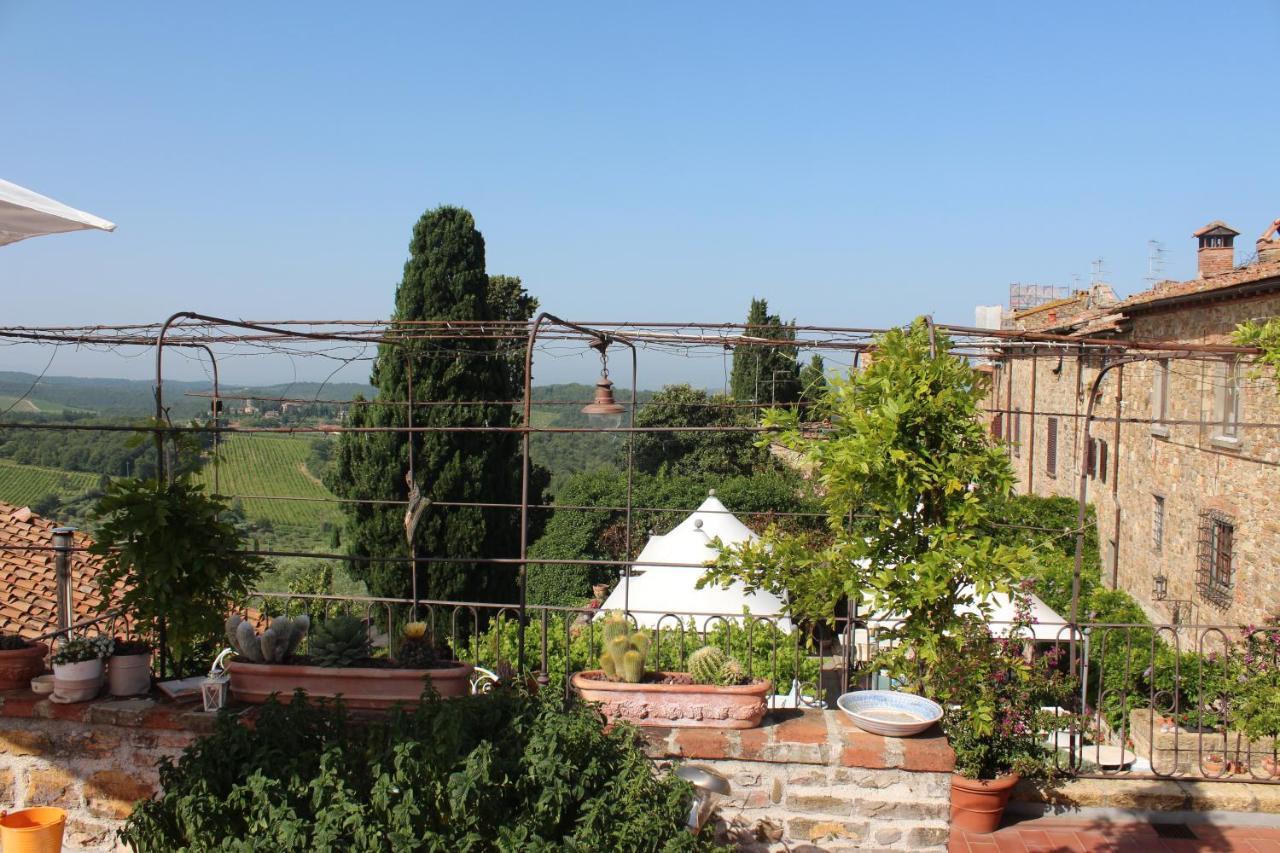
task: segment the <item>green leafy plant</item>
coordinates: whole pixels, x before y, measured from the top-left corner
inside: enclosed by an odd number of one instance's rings
[[[225,634],[229,644],[243,660],[255,663],[283,663],[293,654],[310,627],[310,617],[304,614],[292,618],[281,615],[272,619],[267,629],[259,636],[251,624],[238,615],[234,614],[224,622]]]
[[[141,640],[131,640],[115,637],[113,644],[113,649],[110,656],[132,656],[148,654],[153,650],[151,643]]]
[[[1231,673],[1233,677],[1232,704],[1233,716],[1240,732],[1250,739],[1275,738],[1280,737],[1280,622],[1266,627],[1246,629],[1239,644],[1233,648]]]
[[[123,479],[112,482],[95,510],[100,526],[90,551],[102,558],[103,569],[97,576],[104,600],[120,605],[145,632],[163,638],[179,672],[202,669],[208,662],[202,659],[219,635],[224,613],[247,594],[264,565],[259,557],[243,553],[243,544],[233,524],[224,517],[228,505],[184,476],[167,485],[153,480]]]
[[[649,635],[642,631],[631,632],[630,623],[622,613],[611,613],[605,619],[602,626],[603,650],[600,659],[600,666],[608,680],[635,683],[641,682],[645,675],[645,662],[650,642]]]
[[[112,654],[113,646],[112,638],[104,636],[81,636],[70,637],[60,642],[50,658],[52,665],[64,665],[85,662],[107,658]]]
[[[427,624],[422,622],[413,622],[405,625],[402,636],[394,657],[396,664],[401,667],[415,669],[431,668],[436,662],[438,657],[436,648],[427,634]]]
[[[367,626],[363,621],[352,615],[338,615],[318,623],[312,633],[310,643],[310,658],[314,664],[324,667],[348,667],[353,666],[371,657],[371,649]]]
[[[746,679],[744,667],[735,659],[726,656],[722,650],[713,646],[705,646],[690,654],[688,661],[688,673],[695,684],[722,686],[731,686],[743,683]]]
[[[7,651],[20,650],[26,648],[30,645],[25,639],[15,634],[0,634],[0,650]]]
[[[545,690],[536,698],[517,691],[498,691],[487,695],[441,700],[430,693],[414,711],[394,713],[385,718],[350,720],[339,705],[311,704],[299,693],[287,706],[268,701],[250,729],[229,714],[220,715],[214,732],[188,748],[176,762],[165,757],[160,763],[161,794],[136,806],[120,836],[139,853],[174,851],[340,850],[361,853],[419,850],[452,851],[578,851],[617,850],[672,853],[715,849],[709,829],[695,836],[684,827],[693,788],[681,780],[656,774],[632,728],[618,725],[606,733],[593,710],[579,704],[565,710],[561,696]]]

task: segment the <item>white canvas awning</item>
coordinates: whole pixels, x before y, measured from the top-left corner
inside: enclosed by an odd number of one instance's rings
[[[0,245],[7,245],[30,237],[88,229],[112,231],[117,227],[112,222],[73,208],[0,178]]]
[[[664,614],[719,614],[740,619],[744,609],[753,616],[778,617],[775,622],[781,630],[791,631],[790,621],[782,617],[784,602],[766,591],[748,592],[744,584],[736,580],[726,588],[714,584],[697,590],[697,582],[705,573],[704,564],[715,559],[719,553],[709,544],[718,537],[727,546],[755,540],[757,536],[730,512],[712,493],[699,508],[668,533],[651,537],[637,558],[627,592],[625,579],[614,589],[601,607],[605,610],[629,610],[640,627],[675,627],[678,621]],[[716,618],[706,615],[693,617],[700,630],[709,623],[714,627]],[[688,616],[677,620],[684,623]]]
[[[1030,602],[1031,633],[1037,642],[1070,641],[1070,631],[1065,625],[1066,620],[1034,594],[1029,594]],[[988,610],[987,619],[992,635],[999,637],[1007,636],[1016,615],[1015,604],[1008,594],[996,592],[991,594],[986,600]],[[877,628],[886,627],[896,621],[894,617],[875,614],[866,617],[869,628],[874,632]],[[979,613],[977,605],[965,605],[958,608],[958,613]],[[972,592],[971,586],[967,591]]]

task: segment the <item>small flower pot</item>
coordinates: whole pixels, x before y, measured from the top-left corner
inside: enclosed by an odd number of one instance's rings
[[[743,685],[723,686],[655,681],[635,683],[606,681],[600,669],[573,674],[571,684],[584,701],[600,704],[602,713],[609,722],[626,721],[638,726],[695,727],[746,729],[758,727],[767,710],[767,698],[773,687],[767,678]],[[689,677],[682,673],[652,673],[658,679],[669,681]]]
[[[121,697],[134,696],[148,693],[151,687],[151,674],[150,670],[151,652],[143,654],[129,655],[114,655],[109,658],[107,673],[109,691],[112,696]]]
[[[1019,774],[1010,774],[991,780],[974,780],[954,773],[951,784],[951,827],[975,833],[991,833],[997,829],[1013,788],[1020,779]]]
[[[1274,757],[1268,756],[1261,759],[1261,766],[1266,777],[1280,777],[1280,762]]]
[[[54,665],[54,700],[71,703],[88,701],[97,697],[102,688],[104,672],[103,660],[99,659],[74,663]]]
[[[1202,772],[1205,776],[1214,777],[1225,775],[1224,770],[1227,766],[1221,756],[1215,755],[1207,755],[1202,758],[1200,763]]]
[[[13,650],[0,650],[0,690],[24,689],[28,687],[32,679],[44,672],[44,660],[48,652],[48,647],[40,643],[33,643],[24,648]]]

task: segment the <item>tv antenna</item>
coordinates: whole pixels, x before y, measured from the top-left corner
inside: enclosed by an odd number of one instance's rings
[[[1148,243],[1148,274],[1145,279],[1149,285],[1153,285],[1158,281],[1163,280],[1166,260],[1167,250],[1161,241],[1150,239]]]

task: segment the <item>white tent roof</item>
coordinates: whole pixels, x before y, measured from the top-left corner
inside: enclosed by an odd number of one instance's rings
[[[717,551],[709,544],[717,537],[727,546],[755,540],[757,536],[730,512],[715,496],[713,491],[698,509],[668,533],[650,537],[633,566],[628,593],[625,580],[614,589],[602,606],[604,610],[629,610],[640,627],[675,626],[675,620],[661,617],[670,613],[721,614],[740,617],[744,607],[754,616],[778,616],[785,610],[782,600],[766,591],[748,592],[742,582],[734,581],[726,589],[714,584],[697,590],[696,583],[706,571],[697,567],[717,558]],[[695,618],[700,630],[715,619],[700,615]],[[790,631],[790,621],[780,617],[776,624],[784,631]],[[664,563],[686,564],[682,566],[660,565]]]
[[[1032,624],[1030,628],[1035,640],[1047,642],[1070,639],[1070,631],[1065,625],[1066,620],[1034,594],[1029,594]],[[1008,594],[996,592],[991,594],[986,600],[989,610],[987,620],[993,635],[1000,637],[1007,636],[1016,615],[1014,603]],[[892,617],[873,615],[867,617],[869,626],[888,625],[896,620]],[[958,608],[961,613],[979,613],[977,606],[966,605]],[[965,591],[972,592],[972,586]]]
[[[88,229],[112,231],[117,227],[114,223],[85,212],[73,208],[0,178],[0,245],[7,245],[30,237]]]

